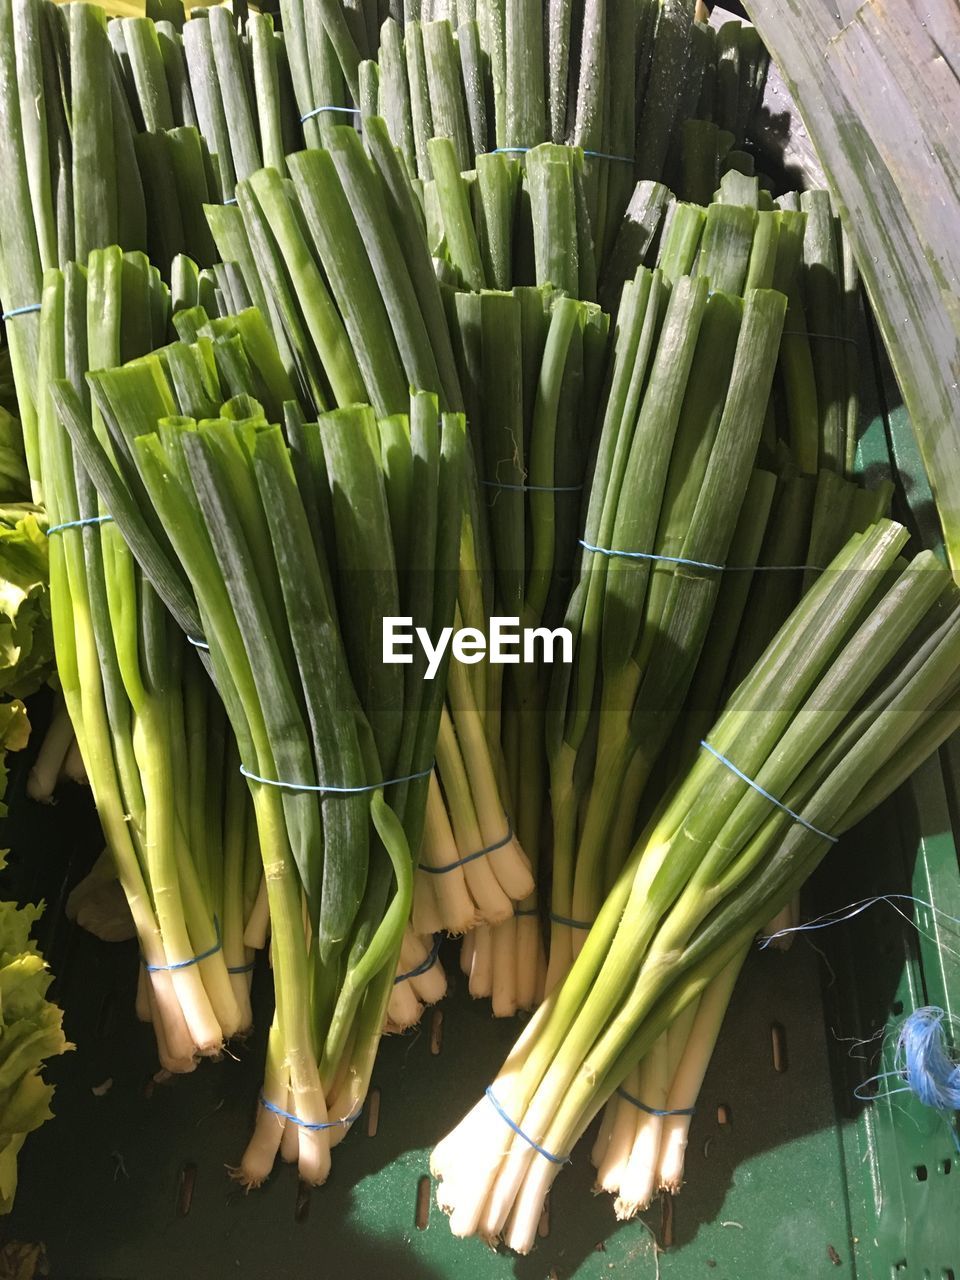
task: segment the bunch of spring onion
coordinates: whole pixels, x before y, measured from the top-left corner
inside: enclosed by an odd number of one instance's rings
[[[574,665],[555,673],[547,721],[554,831],[550,986],[566,972],[626,856],[643,790],[681,709],[700,654],[735,529],[748,486],[776,364],[785,299],[767,286],[770,272],[761,270],[753,253],[754,212],[718,203],[706,210],[678,205],[655,272],[641,269],[623,294],[585,521],[579,578],[565,615],[575,641]],[[673,252],[689,220],[704,237],[694,276],[679,273],[695,265]]]
[[[175,264],[208,273],[215,267],[213,242],[203,211],[204,203],[232,199],[235,182],[266,163],[282,167],[285,153],[303,145],[283,44],[267,15],[251,14],[241,34],[230,11],[198,9],[196,18],[186,23],[148,17],[107,19],[100,7],[84,3],[61,5],[49,0],[3,0],[0,10],[3,66],[0,75],[0,111],[6,123],[0,156],[9,179],[2,194],[4,222],[11,230],[2,247],[0,281],[32,478],[38,481],[35,435],[36,310],[43,269],[85,259],[90,250],[116,243],[126,250],[144,249],[179,294]]]
[[[231,200],[236,183],[266,163],[282,169],[284,155],[303,145],[287,60],[287,45],[267,14],[248,13],[239,31],[236,17],[228,8],[196,8],[194,17],[177,25],[169,21],[152,22],[148,17],[110,21],[107,30],[121,69],[122,79],[137,130],[137,155],[150,199],[151,222],[160,222],[159,211],[154,215],[153,197],[165,199],[163,184],[171,172],[179,174],[183,161],[178,152],[189,132],[203,140],[203,158],[212,200]],[[197,233],[209,236],[199,203],[193,199],[183,211],[199,224]]]
[[[775,476],[758,469],[752,477],[731,546],[731,563],[761,566],[760,571],[726,575],[721,585],[702,656],[666,758],[684,767],[695,760],[700,744],[739,679],[733,673],[742,666],[742,655],[759,641],[758,659],[800,597],[800,580],[815,581],[815,570],[763,573],[763,566],[827,565],[855,533],[863,533],[886,513],[891,494],[887,483],[868,491],[828,470],[818,476],[813,514],[792,546],[787,536],[795,531],[797,504],[789,498],[799,478],[786,482],[787,493],[775,498]],[[676,1193],[682,1184],[684,1157],[690,1124],[707,1067],[748,948],[744,947],[706,986],[699,1001],[691,1003],[626,1077],[623,1086],[607,1103],[591,1157],[597,1169],[597,1187],[618,1196],[617,1213],[641,1211],[660,1190]],[[762,929],[772,947],[786,949],[799,918],[799,894],[795,894]],[[775,596],[767,584],[776,584],[781,588]],[[642,1099],[647,1110],[637,1107],[635,1099]]]
[[[844,538],[885,511],[886,494],[863,497],[849,521],[854,486],[824,477],[824,496],[811,530],[811,505],[817,482],[803,474],[805,464],[836,463],[837,455],[822,448],[816,381],[835,390],[822,398],[825,416],[856,424],[848,341],[818,341],[816,364],[811,359],[803,300],[824,288],[825,270],[808,244],[807,213],[768,206],[756,179],[729,174],[708,209],[682,202],[671,206],[659,232],[648,234],[644,256],[655,254],[663,279],[676,285],[690,273],[737,293],[755,286],[772,287],[789,300],[782,342],[766,352],[778,365],[771,396],[771,365],[754,385],[746,437],[730,422],[743,447],[737,489],[727,492],[726,521],[705,536],[734,540],[722,555],[697,554],[698,520],[709,522],[708,496],[699,490],[713,436],[696,426],[697,414],[719,415],[725,389],[715,372],[729,369],[733,346],[716,347],[723,331],[716,321],[699,336],[685,328],[687,374],[657,341],[657,312],[636,311],[635,285],[623,288],[618,319],[618,341],[584,542],[604,549],[583,556],[584,587],[571,603],[574,625],[587,628],[574,679],[555,684],[551,733],[555,845],[553,905],[554,925],[551,952],[554,978],[562,974],[624,858],[648,780],[684,704],[692,676],[697,679],[682,721],[707,727],[720,702],[724,682],[739,681],[801,594],[805,565],[823,565]],[[611,491],[606,467],[625,425],[620,450],[632,448],[646,483],[662,494],[658,528],[655,509],[634,522],[631,503],[618,500],[618,471]],[[662,444],[657,414],[681,414],[664,490],[646,461]],[[812,413],[802,430],[792,430],[799,384],[788,376],[794,353],[805,350]],[[668,638],[660,612],[667,587],[677,593],[671,607],[687,635]],[[719,587],[724,592],[723,633],[703,644]],[[776,483],[766,470],[750,478],[749,467],[756,456],[781,473]],[[611,545],[607,539],[620,520],[631,544]],[[833,308],[829,331],[836,332],[844,310]],[[640,387],[644,387],[635,437],[633,415]],[[840,360],[846,379],[829,382]],[[839,274],[834,271],[832,296],[840,299]],[[599,721],[591,704],[599,680]],[[822,207],[820,191],[803,201]],[[656,191],[647,188],[654,211],[659,208]],[[651,225],[638,208],[637,228]],[[625,549],[641,555],[603,555]],[[618,796],[615,824],[610,797]],[[708,566],[735,565],[730,573]]]
[[[606,319],[597,308],[545,286],[455,294],[456,334],[470,427],[490,531],[494,615],[516,618],[551,647],[569,589],[588,440],[584,428],[591,421],[605,352]],[[542,844],[547,775],[543,730],[547,661],[560,661],[562,654],[540,650],[501,670],[499,701],[491,726],[502,744],[504,777],[514,828],[536,871]],[[542,997],[544,969],[535,897],[522,902],[516,915],[494,926],[482,925],[466,935],[462,959],[473,995],[493,996],[493,1012],[507,1017],[519,1008],[529,1008]]]
[[[237,774],[237,752],[221,706],[193,646],[177,634],[156,592],[143,578],[60,423],[48,390],[56,379],[70,379],[84,423],[106,441],[102,420],[86,394],[85,372],[143,354],[165,340],[169,322],[167,289],[142,254],[123,254],[117,247],[93,252],[86,266],[46,272],[40,321],[40,445],[49,523],[50,596],[58,677],[115,869],[132,914],[142,956],[137,1012],[154,1023],[161,1062],[170,1070],[189,1071],[199,1055],[218,1054],[225,1040],[250,1028],[250,952],[244,937],[257,894],[261,869],[249,828],[246,792]]]
[[[106,431],[102,440],[65,382],[55,387],[65,424],[143,570],[188,633],[202,638],[240,750],[240,767],[253,799],[269,904],[276,1007],[256,1128],[236,1176],[253,1186],[268,1176],[278,1151],[297,1163],[305,1181],[320,1184],[330,1171],[330,1150],[357,1116],[367,1090],[410,911],[414,865],[410,851],[419,847],[443,696],[444,671],[427,681],[422,654],[406,666],[382,661],[382,621],[406,614],[434,640],[454,614],[466,449],[463,416],[439,413],[435,395],[412,393],[408,412],[378,417],[372,407],[355,404],[306,420],[258,312],[206,324],[195,314],[181,322],[198,335],[126,366],[89,375]]]
[[[447,276],[460,287],[474,291],[484,288],[506,289],[516,285],[549,284],[580,300],[594,300],[597,289],[597,262],[589,216],[578,193],[584,166],[583,152],[575,148],[545,143],[531,149],[522,157],[494,154],[477,156],[475,170],[462,172],[454,147],[448,139],[436,138],[427,143],[434,174],[422,187],[428,238],[433,256],[443,261]]]
[[[546,141],[583,148],[584,166],[577,176],[579,197],[593,227],[599,261],[604,261],[633,187],[633,175],[675,182],[673,141],[688,117],[705,117],[726,141],[726,152],[745,137],[762,89],[767,59],[751,28],[728,22],[720,31],[693,20],[693,6],[681,0],[646,0],[637,7],[598,3],[576,9],[511,0],[504,6],[482,2],[474,8],[439,5],[405,10],[402,26],[390,16],[381,27],[377,67],[359,64],[359,104],[365,114],[383,115],[410,171],[425,180],[435,175],[428,142],[433,136],[451,139],[461,170],[471,169],[482,152],[521,153]]]
[[[435,390],[443,407],[464,408],[464,395],[442,290],[431,263],[421,206],[381,120],[366,121],[363,144],[353,128],[329,128],[329,149],[288,156],[289,184],[275,170],[263,169],[238,186],[238,206],[207,210],[223,261],[236,263],[252,300],[269,316],[290,377],[304,401],[315,409],[367,401],[383,416],[402,411],[410,384]],[[501,788],[497,738],[489,726],[490,713],[499,707],[494,674],[486,663],[453,670],[437,748],[437,786],[430,789],[423,861],[437,868],[486,851],[450,873],[434,876],[435,890],[444,895],[442,924],[457,933],[484,919],[493,924],[511,917],[514,905],[534,889],[529,865],[512,827]],[[480,490],[469,458],[456,625],[484,629],[492,607],[488,538]],[[436,927],[435,919],[419,919],[424,932]]]
[[[755,933],[803,883],[839,835],[881,801],[960,724],[960,603],[948,572],[931,552],[904,561],[905,529],[883,520],[849,542],[804,596],[711,729],[692,767],[663,798],[613,885],[575,965],[534,1016],[485,1096],[434,1152],[433,1170],[442,1180],[438,1195],[456,1235],[482,1234],[525,1253],[534,1241],[545,1194],[595,1113],[665,1034],[667,1051],[645,1063],[641,1083],[672,1104],[689,1084],[671,1077],[670,1031],[712,1038],[711,1017],[685,1014],[747,949]],[[623,1170],[618,1211],[628,1217],[643,1202],[632,1173]]]
[[[5,229],[0,247],[0,292],[34,501],[43,499],[37,425],[40,394],[38,384],[39,308],[44,270],[76,260],[83,262],[91,250],[115,242],[130,250],[146,248],[146,210],[133,148],[133,130],[119,84],[102,11],[85,3],[61,6],[42,0],[2,0],[0,7],[0,149],[0,221]]]

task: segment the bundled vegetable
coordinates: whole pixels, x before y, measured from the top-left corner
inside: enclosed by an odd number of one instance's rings
[[[382,619],[406,615],[433,640],[453,620],[466,453],[463,417],[439,413],[435,396],[413,393],[407,414],[378,418],[371,407],[354,405],[306,422],[256,312],[237,319],[198,325],[196,343],[176,343],[145,360],[90,376],[114,457],[130,460],[137,478],[114,462],[67,383],[57,384],[56,395],[66,425],[122,531],[188,635],[201,636],[240,748],[241,770],[253,797],[269,902],[276,1004],[257,1126],[237,1175],[250,1186],[266,1178],[278,1150],[297,1162],[304,1180],[322,1183],[330,1168],[330,1150],[357,1116],[368,1085],[411,904],[414,863],[409,850],[419,848],[443,695],[443,673],[427,681],[423,656],[406,665],[382,662]]]
[[[711,132],[715,154],[712,193],[724,165],[749,165],[750,157],[734,149],[745,138],[762,93],[767,58],[752,29],[730,21],[719,31],[693,20],[693,6],[680,0],[647,0],[636,6],[597,3],[577,9],[569,5],[533,5],[513,0],[505,6],[480,5],[475,14],[406,14],[402,26],[392,15],[381,26],[378,74],[370,99],[356,98],[365,113],[383,115],[411,173],[425,179],[438,176],[430,138],[450,139],[461,170],[480,169],[480,155],[493,152],[521,155],[543,143],[569,144],[582,150],[576,178],[577,201],[591,222],[598,260],[604,262],[633,189],[634,175],[679,184],[684,172],[677,162],[678,142],[689,118]]]
[[[329,128],[329,151],[302,152],[287,159],[292,185],[267,168],[238,186],[238,209],[210,209],[211,224],[224,258],[238,263],[248,292],[268,312],[291,379],[303,399],[315,408],[368,400],[382,416],[401,412],[409,384],[435,389],[445,407],[464,407],[461,375],[441,290],[431,263],[419,204],[380,120],[370,119],[364,128],[368,155],[354,129]],[[434,868],[458,866],[433,876],[414,923],[422,935],[444,926],[457,933],[483,919],[492,923],[511,918],[514,903],[530,895],[534,883],[501,792],[497,734],[490,719],[500,711],[495,674],[486,663],[452,670],[447,711],[441,721],[437,750],[438,788],[431,788],[423,863]],[[468,458],[458,592],[458,625],[485,630],[493,600],[487,531],[472,459]]]
[[[742,288],[719,252],[712,261],[705,252],[698,277],[679,277],[671,287],[665,270],[641,271],[625,292],[584,533],[580,579],[565,615],[576,644],[573,668],[559,671],[553,682],[548,727],[554,829],[551,982],[563,977],[624,861],[643,791],[683,704],[698,661],[750,477],[778,351],[785,299],[771,290],[748,290],[745,302],[722,290],[723,283]],[[728,207],[712,206],[719,222]],[[690,371],[710,368],[709,380]]]
[[[705,739],[697,760],[658,806],[606,900],[573,968],[532,1020],[485,1097],[434,1152],[433,1169],[443,1181],[438,1195],[456,1234],[483,1233],[525,1253],[533,1243],[545,1193],[594,1114],[645,1055],[656,1056],[639,1074],[655,1097],[672,1097],[670,1033],[692,1003],[708,999],[709,983],[740,958],[756,931],[797,890],[837,837],[890,793],[960,722],[960,607],[949,574],[929,551],[906,563],[899,556],[908,536],[902,527],[883,520],[848,543],[797,606]],[[644,1201],[624,1175],[618,1212],[627,1217]],[[667,1032],[665,1051],[654,1048]]]
[[[144,256],[112,249],[94,251],[86,270],[76,265],[46,274],[42,308],[39,386],[48,389],[41,403],[41,450],[49,517],[50,592],[59,679],[113,862],[133,917],[143,959],[137,1012],[154,1023],[161,1060],[169,1070],[191,1071],[198,1055],[218,1054],[225,1040],[250,1027],[249,983],[252,956],[243,936],[257,893],[259,862],[248,838],[245,794],[221,705],[192,646],[175,631],[156,592],[142,576],[59,421],[48,391],[57,378],[73,377],[84,422],[108,444],[102,420],[85,392],[84,371],[113,364],[157,346],[167,336],[169,293]]]

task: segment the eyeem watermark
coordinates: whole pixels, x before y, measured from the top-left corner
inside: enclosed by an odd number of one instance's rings
[[[412,627],[413,617],[388,616],[383,619],[382,659],[385,664],[412,664],[414,644],[419,644],[427,659],[426,679],[433,680],[440,667],[448,646],[452,646],[452,657],[461,663],[474,664],[486,658],[492,663],[503,664],[573,662],[573,638],[568,628],[521,627],[519,617],[491,616],[488,636],[476,628],[443,628],[435,645],[426,627]]]

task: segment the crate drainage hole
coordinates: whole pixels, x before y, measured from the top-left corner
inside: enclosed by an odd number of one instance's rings
[[[424,1175],[418,1180],[416,1194],[415,1217],[416,1228],[421,1231],[427,1228],[429,1220],[431,1195],[431,1180],[429,1175]]]
[[[295,1222],[302,1223],[306,1220],[309,1212],[310,1204],[310,1187],[304,1180],[298,1180],[297,1195],[295,1204],[294,1215]]]
[[[665,1250],[670,1249],[674,1242],[674,1196],[664,1191],[660,1197],[660,1247]]]
[[[915,1176],[918,1182],[923,1182],[927,1181],[928,1175],[928,1171],[925,1164],[917,1165],[914,1170]]]
[[[941,1280],[956,1280],[955,1273],[952,1268],[944,1268],[941,1272]]]
[[[195,1184],[197,1168],[196,1164],[192,1162],[185,1162],[179,1171],[178,1180],[176,1210],[178,1217],[185,1217],[190,1213]]]
[[[368,1095],[367,1116],[367,1124],[366,1128],[367,1136],[371,1138],[376,1136],[379,1124],[381,1101],[381,1091],[380,1087],[373,1087]]]
[[[95,1033],[98,1038],[108,1038],[114,1023],[114,1018],[116,1007],[116,994],[115,990],[109,990],[103,997],[98,1014]]]
[[[945,1175],[950,1175],[952,1168],[952,1160],[949,1158],[945,1158],[941,1163],[941,1172]]]
[[[898,1015],[902,1014],[904,1007],[902,1000],[895,1000],[891,1007],[894,1015]]]
[[[788,1064],[786,1030],[782,1024],[775,1022],[771,1024],[771,1037],[772,1059],[774,1070],[779,1073],[783,1073],[787,1071]]]
[[[549,1195],[544,1200],[544,1205],[539,1222],[537,1234],[541,1238],[545,1238],[549,1235],[550,1229],[550,1214]]]
[[[430,1028],[430,1051],[432,1055],[437,1056],[441,1052],[443,1032],[443,1013],[441,1009],[436,1009],[432,1012]]]
[[[731,1110],[728,1104],[720,1103],[717,1107],[717,1122],[719,1126],[728,1127],[731,1123],[732,1118],[731,1114]]]

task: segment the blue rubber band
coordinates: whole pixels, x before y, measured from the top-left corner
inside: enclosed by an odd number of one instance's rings
[[[560,1157],[550,1152],[536,1142],[519,1127],[502,1107],[495,1097],[491,1088],[487,1087],[484,1092],[494,1108],[507,1125],[539,1154],[552,1163],[559,1165],[570,1163],[569,1157]]]
[[[538,908],[535,907],[531,908],[514,908],[514,916],[518,918],[539,916],[539,912]]]
[[[441,866],[428,866],[420,863],[419,869],[429,874],[442,875],[482,857],[506,845],[513,839],[514,833],[510,820],[508,818],[508,829],[506,835],[497,841],[481,849],[471,853],[451,863]]]
[[[433,765],[424,770],[401,777],[359,786],[335,786],[323,784],[315,785],[267,778],[253,773],[241,763],[240,768],[241,774],[248,779],[265,785],[297,791],[339,795],[371,792],[405,782],[419,779],[428,776],[432,771]]]
[[[723,565],[710,562],[704,562],[688,558],[636,551],[630,551],[600,547],[579,539],[579,545],[588,551],[611,557],[665,562],[696,567],[718,572],[794,572],[811,570],[817,572],[823,572],[822,566],[801,564],[797,565]]]
[[[238,204],[238,196],[233,196],[225,199],[222,203],[226,206]]]
[[[593,150],[583,149],[584,156],[598,159],[602,159],[634,165],[635,161],[634,157],[608,153]]]
[[[434,942],[431,950],[423,961],[408,972],[398,975],[394,979],[394,985],[421,975],[431,969],[437,960],[443,936],[442,932],[436,932],[434,936]]]
[[[482,480],[481,486],[511,491],[528,492],[542,492],[553,493],[580,492],[583,488],[582,484],[566,486],[554,486],[502,483],[498,481]]]
[[[187,634],[186,637],[187,641],[195,648],[201,650],[209,651],[210,647],[208,643],[201,639]]]
[[[797,822],[821,838],[833,843],[838,842],[838,837],[825,832],[818,828],[802,816],[794,811],[739,769],[726,757],[709,744],[706,740],[702,740],[700,746],[706,750],[738,777]]]
[[[497,147],[487,154],[517,154],[526,153],[532,149],[528,147]]]
[[[237,966],[228,966],[226,971],[230,974],[241,974],[254,971],[255,966],[255,961],[252,961],[246,964]]]
[[[4,312],[0,316],[4,323],[10,319],[26,314],[40,312],[42,304],[38,303],[28,304],[16,307]]]
[[[212,947],[201,953],[188,959],[168,964],[157,965],[143,964],[146,972],[162,972],[179,970],[193,966],[214,955],[222,949],[222,940],[218,918],[214,914],[213,921],[216,938],[216,942]]]
[[[593,927],[594,921],[582,921],[562,916],[551,911],[548,918],[555,923],[584,931],[588,931]]]
[[[45,531],[48,537],[67,529],[112,522],[114,518],[110,515],[102,515],[104,516],[91,517],[65,522],[50,527]]]
[[[362,114],[359,108],[333,105],[323,105],[312,109],[300,117],[300,122],[304,123],[308,120],[324,113],[344,113],[356,115]]]
[[[677,1115],[682,1116],[691,1116],[695,1114],[696,1108],[692,1106],[688,1108],[670,1109],[658,1109],[649,1106],[621,1087],[616,1090],[616,1094],[645,1113],[657,1117],[665,1117]]]
[[[272,1103],[261,1093],[259,1100],[261,1105],[268,1111],[292,1122],[305,1130],[314,1131],[326,1130],[344,1125],[349,1125],[360,1116],[362,1108],[342,1119],[320,1123],[308,1122]]]

